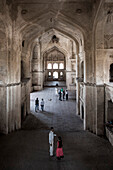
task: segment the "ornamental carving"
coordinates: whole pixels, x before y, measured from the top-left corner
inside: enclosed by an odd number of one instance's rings
[[[57,37],[55,36],[57,35],[53,35],[52,40],[53,43],[58,43],[59,42],[59,38]]]
[[[113,38],[113,34],[108,34],[104,35],[104,38],[108,40],[111,40],[109,39]]]

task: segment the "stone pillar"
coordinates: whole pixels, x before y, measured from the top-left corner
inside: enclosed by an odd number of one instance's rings
[[[95,118],[96,110],[95,95],[95,88],[94,84],[88,84],[90,83],[84,85],[84,97],[85,95],[84,106],[85,106],[84,109],[84,129],[87,130],[92,131],[90,132],[96,133],[95,126]]]
[[[105,119],[104,121],[105,117],[105,87],[102,85],[99,86],[99,84],[96,88],[96,94],[97,92],[96,96],[97,95],[96,103],[97,107],[96,105],[97,109],[96,116],[96,134],[99,135],[104,135],[104,127]]]
[[[8,132],[8,113],[6,112],[7,108],[7,98],[6,95],[7,97],[6,93],[7,95],[6,88],[5,86],[0,86],[0,133],[2,133],[7,134]]]
[[[80,90],[79,85],[79,79],[78,81],[79,75],[79,58],[77,54],[76,57],[76,114],[79,115],[80,113],[80,100],[79,99],[80,91],[79,88]]]
[[[80,84],[78,80],[76,82],[76,114],[79,115],[80,113]]]
[[[21,84],[20,80],[21,76],[21,68],[20,70],[21,62],[21,40],[19,36],[19,33],[15,31],[15,23],[13,23],[13,28],[12,33],[13,31],[12,37],[13,37],[10,43],[11,43],[10,53],[8,55],[8,62],[7,81],[5,85],[6,87],[6,102],[7,100],[6,108],[6,113],[4,114],[8,115],[8,131],[6,133],[13,131],[16,129],[22,128],[21,127]]]
[[[7,85],[7,99],[6,112],[8,116],[8,132],[14,131],[16,129],[20,129],[21,127],[21,92],[20,94],[21,90],[21,85],[20,83],[18,84],[13,84]]]
[[[23,52],[22,55],[22,60],[23,66],[21,71],[22,71],[24,76],[22,77],[27,78],[31,77],[30,76],[30,52],[26,51],[28,52]]]
[[[98,135],[104,135],[104,116],[105,112],[104,107],[104,86],[101,86],[93,84],[85,84],[85,89],[84,93],[85,99],[84,116],[84,129],[87,130],[88,130]]]
[[[7,109],[7,93],[6,86],[7,80],[8,64],[8,53],[10,53],[10,49],[8,52],[8,43],[5,24],[4,24],[6,20],[6,18],[2,16],[4,19],[4,20],[3,22],[0,17],[0,21],[0,133],[8,133],[8,116],[6,111]]]
[[[1,107],[0,108],[0,132],[6,134],[9,132],[16,130],[14,129],[19,129],[21,126],[21,92],[20,94],[21,90],[21,85],[20,83],[18,84],[8,84],[0,87],[0,106],[3,106]]]
[[[33,51],[32,67],[32,80],[33,90],[37,91],[38,90],[42,90],[43,88],[43,74],[42,76],[43,70],[43,57],[41,57],[41,48],[40,50],[41,46],[41,43],[40,42],[36,44]]]

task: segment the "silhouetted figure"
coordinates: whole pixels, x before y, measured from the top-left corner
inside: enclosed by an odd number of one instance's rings
[[[62,94],[60,89],[58,93],[59,95],[59,100],[62,101],[61,98],[61,96]]]
[[[38,109],[39,111],[39,102],[38,98],[36,98],[35,103],[35,111],[36,113]]]
[[[63,90],[63,101],[65,98],[65,90]]]

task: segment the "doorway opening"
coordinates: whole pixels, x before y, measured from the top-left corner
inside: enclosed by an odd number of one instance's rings
[[[53,72],[53,79],[57,80],[58,78],[58,72],[54,71],[56,72]]]
[[[108,81],[113,82],[113,62],[110,66],[110,80]]]
[[[66,84],[66,64],[65,55],[56,48],[51,49],[48,53],[47,51],[44,55],[44,74],[45,72],[44,81],[44,86],[48,85],[48,84],[52,86],[52,85],[58,83],[56,84],[60,84],[59,85],[63,83],[64,87]],[[56,81],[58,82],[55,82]]]

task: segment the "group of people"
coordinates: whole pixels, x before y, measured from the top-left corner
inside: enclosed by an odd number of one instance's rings
[[[54,132],[54,128],[52,126],[51,129],[49,133],[49,142],[50,148],[49,152],[50,150],[50,155],[51,157],[55,155],[53,154],[54,152],[54,137],[57,136]],[[63,148],[62,140],[60,136],[58,136],[57,144],[56,155],[57,159],[60,160],[63,158],[64,158],[63,150],[62,146]]]
[[[35,111],[36,113],[39,109],[39,100],[40,99],[36,98],[35,103]],[[40,105],[41,107],[42,112],[44,109],[44,99],[42,97]]]
[[[61,102],[63,98],[64,101],[65,97],[66,94],[66,100],[68,100],[68,90],[63,90],[63,88],[61,88],[61,90],[60,88],[58,92],[59,98],[59,99]]]

